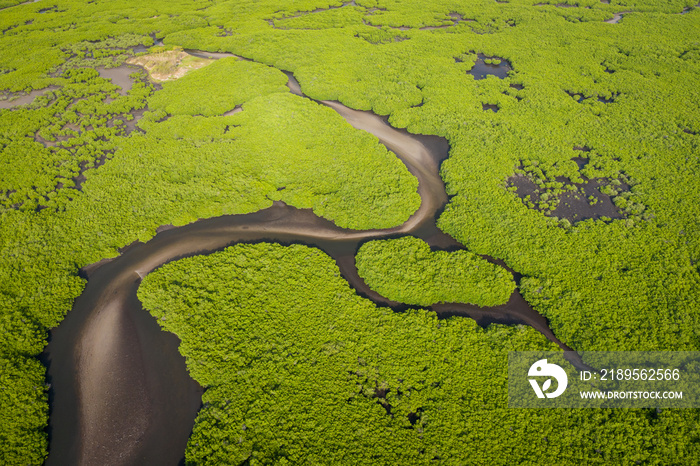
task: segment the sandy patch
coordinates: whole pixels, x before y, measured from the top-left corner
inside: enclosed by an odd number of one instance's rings
[[[196,69],[202,68],[214,62],[216,60],[194,56],[180,49],[174,49],[136,57],[128,58],[127,63],[141,66],[146,69],[151,79],[157,82],[161,82],[179,79],[184,76],[189,72]]]

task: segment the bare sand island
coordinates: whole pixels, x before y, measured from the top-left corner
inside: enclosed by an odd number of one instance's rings
[[[133,57],[126,60],[126,63],[141,66],[147,70],[152,80],[156,82],[160,82],[178,79],[182,77],[190,71],[204,67],[214,62],[214,59],[206,58],[195,56],[184,51],[180,48],[176,48],[171,50],[156,52],[151,54]]]
[[[184,360],[177,351],[179,340],[174,335],[161,331],[154,318],[142,309],[136,295],[141,279],[162,264],[188,256],[211,253],[234,243],[269,241],[285,244],[301,243],[319,247],[335,259],[343,276],[358,292],[379,304],[401,309],[408,306],[390,301],[371,290],[357,274],[353,257],[362,241],[399,234],[413,234],[437,248],[460,248],[459,243],[435,227],[435,217],[447,201],[444,184],[438,174],[440,162],[447,156],[448,146],[443,138],[414,135],[392,128],[380,116],[350,109],[336,102],[324,101],[355,127],[372,133],[401,159],[418,179],[422,205],[404,224],[391,229],[362,231],[343,229],[305,209],[297,209],[278,202],[268,209],[250,214],[217,217],[162,231],[147,243],[134,243],[116,259],[103,261],[82,271],[89,277],[87,286],[62,324],[53,331],[46,358],[49,362],[49,380],[52,384],[51,443],[47,464],[123,465],[140,464],[176,464],[181,461],[200,404],[202,388],[187,375]],[[516,289],[508,304],[491,308],[454,304],[435,305],[431,308],[443,317],[458,315],[475,318],[482,325],[494,322],[530,325],[567,350],[566,346],[556,339],[545,320],[525,302]],[[290,88],[301,93],[297,81],[290,79]]]

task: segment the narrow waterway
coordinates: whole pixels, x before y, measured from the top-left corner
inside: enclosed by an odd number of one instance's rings
[[[187,373],[184,358],[176,351],[180,340],[172,334],[161,331],[155,319],[143,309],[135,294],[142,278],[165,263],[189,256],[212,253],[235,243],[268,241],[285,244],[300,243],[320,248],[336,260],[343,276],[359,293],[379,304],[400,311],[408,306],[390,301],[371,290],[357,274],[354,257],[362,241],[410,234],[421,238],[436,249],[459,249],[462,245],[436,228],[435,220],[447,201],[444,184],[439,176],[439,167],[449,148],[446,140],[432,136],[418,136],[390,127],[383,118],[368,112],[355,111],[335,102],[323,101],[355,127],[372,133],[402,160],[419,181],[420,207],[403,225],[391,229],[358,231],[343,229],[305,209],[299,209],[277,202],[267,209],[251,214],[225,216],[203,220],[177,228],[164,228],[150,242],[132,244],[117,258],[86,267],[82,272],[88,279],[87,286],[64,321],[51,332],[51,339],[44,355],[52,388],[50,394],[50,465],[177,464],[182,461],[186,444],[200,406],[202,389]],[[457,304],[441,304],[431,308],[444,318],[456,315],[474,318],[479,324],[500,323],[530,325],[567,350],[555,337],[543,317],[533,310],[516,290],[507,304],[491,308]],[[298,83],[290,76],[290,90],[301,95]]]

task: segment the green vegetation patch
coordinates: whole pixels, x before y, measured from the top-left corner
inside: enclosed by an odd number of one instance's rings
[[[515,283],[510,273],[501,267],[490,263],[474,254],[463,250],[453,252],[431,251],[430,247],[420,239],[411,236],[397,239],[371,241],[361,246],[356,257],[356,264],[359,274],[372,289],[391,300],[408,304],[428,306],[440,302],[450,302],[474,304],[481,306],[493,306],[506,303],[515,288]]]
[[[337,28],[361,24],[365,11],[363,8],[354,6],[346,6],[310,12],[304,12],[298,13],[290,17],[284,17],[272,20],[275,28],[284,29],[320,29]]]
[[[384,27],[383,28],[371,29],[356,33],[356,37],[360,38],[371,44],[379,45],[380,44],[386,44],[403,41],[408,39],[408,37],[398,31]]]
[[[238,59],[234,57],[227,57],[219,60],[199,70],[191,72],[176,81],[163,83],[163,89],[152,96],[148,101],[149,107],[154,110],[162,109],[169,114],[181,114],[211,116],[222,114],[247,101],[253,97],[276,92],[288,92],[286,85],[287,77],[279,71],[263,65]]]
[[[71,68],[88,67],[94,68],[99,67],[105,67],[110,68],[119,66],[126,60],[134,56],[136,48],[140,46],[144,48],[151,43],[151,39],[146,36],[126,33],[117,37],[110,37],[100,40],[86,40],[74,43],[69,42],[61,47],[63,51],[71,57],[64,63],[53,71],[66,70]]]
[[[46,368],[35,358],[16,357],[7,358],[0,352],[0,406],[2,406],[2,422],[0,422],[0,438],[3,442],[3,447],[0,453],[0,461],[4,464],[42,464],[48,444],[44,429],[48,416],[48,399],[44,382]],[[0,312],[6,311],[0,306]]]
[[[271,200],[280,200],[300,208],[312,208],[317,215],[331,220],[339,226],[355,229],[386,228],[401,225],[420,205],[420,197],[417,192],[418,181],[398,158],[379,143],[375,136],[354,129],[332,109],[292,94],[275,93],[255,99],[243,105],[243,111],[232,116],[230,132],[235,139],[238,156],[249,161],[252,172],[271,183],[276,188],[267,195]]]
[[[9,7],[22,3],[26,0],[0,0],[0,9],[8,8]]]
[[[47,90],[30,104],[13,110],[0,111],[0,208],[19,209],[28,213],[43,208],[58,210],[77,194],[85,172],[105,162],[107,157],[111,158],[117,146],[115,140],[129,133],[135,123],[135,115],[146,106],[145,99],[154,89],[145,80],[145,74],[137,69],[131,70],[133,84],[128,93],[121,95],[117,85],[102,77],[97,70],[90,68],[71,68],[60,74],[62,87]]]

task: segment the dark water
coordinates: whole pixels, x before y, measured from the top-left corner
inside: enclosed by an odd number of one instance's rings
[[[504,79],[512,69],[508,61],[505,60],[498,57],[488,57],[482,54],[478,54],[478,58],[475,63],[475,64],[469,72],[474,78],[476,80],[484,79],[490,75],[496,76],[497,78]],[[485,59],[496,59],[500,60],[500,64],[485,63]]]
[[[544,214],[554,217],[568,220],[573,223],[589,219],[599,219],[603,218],[616,219],[624,218],[623,214],[613,202],[611,197],[601,192],[600,187],[607,185],[606,179],[589,179],[580,184],[575,184],[577,191],[567,191],[558,195],[559,203],[555,209]],[[508,180],[509,185],[516,187],[516,194],[522,199],[529,197],[536,206],[540,199],[540,195],[542,191],[534,182],[524,175],[515,175]],[[585,166],[587,159],[577,157],[572,159],[581,167]],[[563,177],[557,177],[556,180],[569,185],[573,184]],[[629,190],[628,185],[622,185],[622,190]],[[595,203],[588,202],[590,198],[595,199]]]
[[[225,216],[203,220],[177,228],[163,228],[150,242],[131,244],[117,259],[101,261],[80,271],[88,278],[87,286],[64,321],[53,330],[43,358],[48,367],[47,379],[51,383],[50,450],[47,465],[76,464],[171,465],[180,463],[200,405],[202,389],[187,373],[184,359],[177,351],[179,340],[175,335],[161,331],[155,319],[143,309],[135,294],[143,276],[165,263],[189,256],[212,253],[239,242],[276,242],[284,244],[300,243],[320,248],[336,260],[343,276],[362,295],[382,306],[389,306],[398,311],[407,308],[403,304],[390,301],[371,290],[357,274],[354,261],[355,253],[363,241],[411,234],[422,238],[435,249],[458,250],[462,245],[436,228],[435,219],[447,201],[444,185],[438,174],[440,162],[446,158],[449,147],[444,139],[410,134],[390,127],[385,120],[368,112],[357,112],[334,102],[322,102],[335,109],[356,127],[370,131],[399,156],[418,179],[422,203],[420,208],[405,224],[392,229],[359,231],[343,229],[307,210],[297,209],[276,201],[270,208],[251,214]],[[431,307],[440,317],[461,316],[474,318],[479,324],[500,323],[530,325],[567,350],[553,335],[545,319],[532,309],[516,291],[507,304],[490,308],[458,304],[442,304]]]

